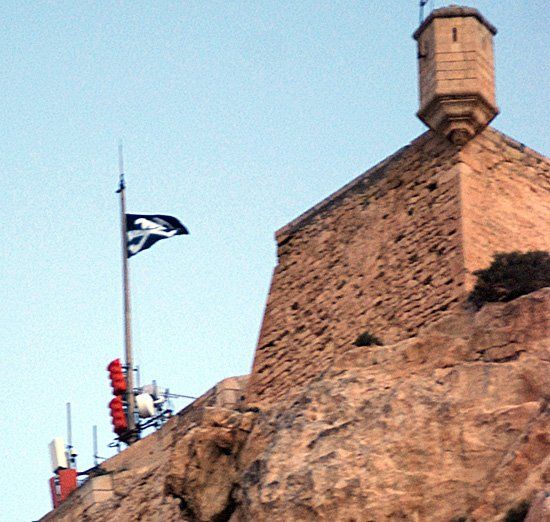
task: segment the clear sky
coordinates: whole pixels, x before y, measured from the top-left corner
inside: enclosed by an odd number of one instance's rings
[[[2,295],[0,305],[4,407],[1,435],[2,459],[0,521],[17,522],[37,519],[51,509],[47,480],[51,475],[47,444],[55,436],[65,436],[65,402],[73,403],[73,441],[79,452],[79,469],[92,466],[92,425],[98,425],[100,453],[107,457],[112,436],[107,406],[110,396],[106,364],[122,353],[121,262],[117,194],[117,142],[124,139],[129,212],[175,214],[192,233],[167,240],[131,259],[136,359],[142,370],[142,382],[154,380],[178,393],[198,396],[224,377],[249,373],[275,258],[274,231],[424,131],[415,114],[417,107],[416,49],[411,35],[418,24],[417,0],[187,1],[3,1],[1,22],[1,193]],[[497,97],[501,112],[493,126],[544,154],[549,151],[549,10],[547,0],[473,0],[465,3],[478,8],[500,31],[496,37]]]

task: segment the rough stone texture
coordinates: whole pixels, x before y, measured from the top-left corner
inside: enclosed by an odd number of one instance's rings
[[[181,500],[182,517],[203,522],[228,520],[236,506],[232,497],[234,491],[240,478],[237,457],[252,428],[255,413],[244,413],[218,408],[207,408],[199,426],[193,427],[179,438],[172,451],[169,468],[165,477],[165,493]]]
[[[464,261],[468,274],[479,268],[488,267],[495,252],[539,250],[550,250],[550,162],[519,143],[495,132],[485,132],[462,149],[461,192]],[[471,289],[474,278],[467,276],[467,286]]]
[[[255,357],[247,398],[248,404],[265,405],[286,399],[289,395],[299,392],[331,364],[336,354],[366,330],[389,343],[416,335],[419,329],[435,321],[448,310],[461,306],[472,281],[471,272],[489,265],[493,254],[500,251],[539,249],[550,251],[549,160],[492,129],[488,128],[461,149],[429,131],[277,232],[278,256]]]
[[[152,522],[193,521],[210,522],[315,521],[378,522],[385,521],[448,522],[462,518],[472,522],[501,522],[509,510],[525,501],[532,502],[535,517],[544,508],[538,495],[550,481],[548,382],[550,367],[550,287],[505,304],[489,304],[479,312],[453,312],[421,331],[417,337],[382,347],[343,347],[330,368],[316,378],[293,402],[258,411],[240,411],[215,406],[213,395],[180,413],[162,429],[104,464],[114,484],[114,498],[84,509],[79,496],[72,494],[62,507],[43,518],[47,521],[83,521]]]
[[[346,347],[329,368],[286,408],[275,408],[263,414],[248,440],[257,455],[259,446],[265,445],[262,452],[245,470],[239,497],[240,507],[232,520],[352,521],[450,521],[464,516],[470,521],[501,521],[508,510],[542,490],[550,479],[548,384],[550,369],[549,322],[550,312],[550,289],[545,289],[510,303],[485,306],[478,314],[449,315],[415,337],[387,347]]]
[[[444,139],[427,132],[409,146],[375,167],[314,209],[278,232],[278,263],[274,273],[256,353],[247,401],[254,403],[275,402],[300,389],[329,365],[337,351],[366,330],[389,342],[412,335],[439,309],[446,309],[460,299],[463,277],[460,219],[459,160],[456,149]]]
[[[526,518],[524,522],[550,522],[550,492],[540,492],[535,498],[535,499],[531,505],[528,513]]]

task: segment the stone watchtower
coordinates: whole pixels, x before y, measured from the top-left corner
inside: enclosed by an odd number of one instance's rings
[[[548,194],[550,167],[548,159],[488,126],[497,113],[494,84],[493,38],[497,30],[474,8],[451,6],[433,11],[413,35],[418,43],[420,106],[418,116],[430,129],[403,148],[370,169],[276,232],[278,261],[273,276],[246,397],[248,402],[262,407],[291,398],[329,367],[335,356],[350,347],[360,333],[369,332],[389,344],[413,336],[446,313],[462,306],[474,280],[471,272],[488,266],[496,252],[550,250],[550,207]]]
[[[457,144],[463,144],[481,131],[498,113],[495,97],[493,38],[497,31],[476,9],[465,7],[452,6],[433,11],[413,35],[418,43],[420,106],[417,116],[431,129],[444,135]]]

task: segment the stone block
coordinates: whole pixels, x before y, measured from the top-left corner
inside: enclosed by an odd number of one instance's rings
[[[84,485],[79,488],[79,494],[82,498],[81,503],[83,511],[98,503],[101,503],[111,499],[114,495],[113,481],[111,475],[102,475],[104,476],[99,476],[88,479]]]

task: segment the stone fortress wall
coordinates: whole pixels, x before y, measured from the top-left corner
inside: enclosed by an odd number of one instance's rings
[[[249,404],[271,405],[299,391],[329,367],[340,349],[351,344],[361,333],[368,332],[388,344],[411,337],[445,313],[464,304],[465,296],[474,284],[473,271],[487,267],[496,252],[550,250],[549,160],[487,126],[498,113],[495,99],[493,37],[497,31],[476,9],[453,5],[432,11],[413,34],[418,46],[420,109],[417,114],[430,130],[277,232],[278,256],[247,393]]]
[[[461,152],[461,195],[464,261],[467,272],[468,289],[472,286],[473,278],[469,275],[476,269],[488,267],[495,252],[550,250],[550,160],[504,135],[489,129],[464,146]]]
[[[338,352],[367,330],[389,344],[412,336],[448,311],[461,306],[473,282],[472,271],[489,266],[494,253],[505,251],[550,250],[550,203],[548,198],[550,163],[546,158],[492,129],[488,128],[461,148],[435,133],[429,131],[277,232],[278,256],[257,349],[247,397],[248,403],[263,406],[278,402],[299,391],[329,366]]]

